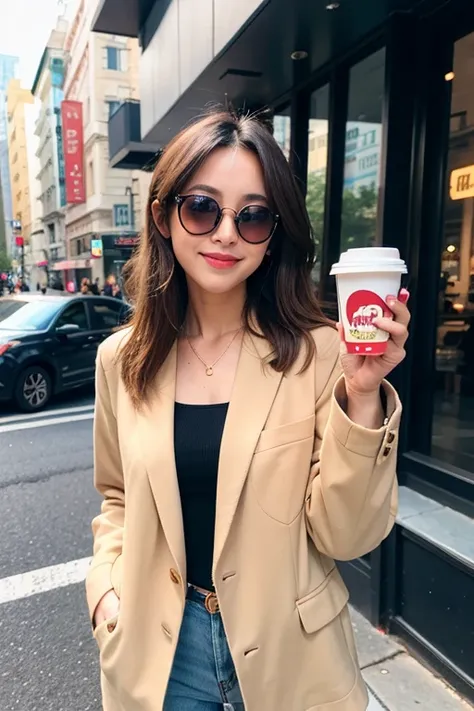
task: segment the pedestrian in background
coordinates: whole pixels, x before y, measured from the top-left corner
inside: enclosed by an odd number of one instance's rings
[[[93,520],[94,554],[87,580],[88,605],[100,653],[104,710],[108,711],[305,711],[363,711],[368,705],[367,691],[360,673],[347,604],[348,593],[333,560],[357,558],[376,548],[391,529],[396,511],[396,447],[401,407],[396,393],[384,378],[403,358],[409,316],[404,297],[388,296],[395,320],[376,320],[391,335],[385,356],[367,358],[346,354],[336,327],[323,316],[310,276],[315,256],[310,223],[302,197],[283,154],[268,129],[255,118],[224,113],[207,116],[182,131],[163,152],[151,182],[145,229],[127,286],[135,306],[131,327],[114,335],[99,348],[95,429],[95,484],[104,498],[100,515]]]
[[[104,286],[103,293],[103,295],[111,297],[113,296],[113,288],[116,282],[114,275],[109,275]]]
[[[91,293],[94,295],[100,295],[100,289],[99,285],[100,283],[100,279],[97,277],[91,286]]]

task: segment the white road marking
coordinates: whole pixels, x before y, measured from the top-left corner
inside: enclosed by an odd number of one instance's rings
[[[51,418],[39,421],[32,421],[23,423],[21,422],[0,426],[0,435],[5,433],[50,426],[92,419],[95,417],[93,412],[83,414],[79,414],[75,416]]]
[[[84,581],[92,558],[85,558],[35,570],[5,578],[0,579],[0,604],[10,602],[70,585],[79,583]]]
[[[53,410],[48,410],[35,413],[11,415],[11,416],[0,417],[0,426],[6,424],[13,422],[20,422],[63,415],[70,415],[82,412],[94,410],[94,403],[87,405],[68,408],[61,408]]]

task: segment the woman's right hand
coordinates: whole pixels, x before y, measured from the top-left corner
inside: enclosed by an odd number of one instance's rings
[[[100,600],[96,608],[94,615],[94,627],[95,627],[108,620],[112,619],[118,615],[120,606],[120,601],[114,590],[109,590]]]

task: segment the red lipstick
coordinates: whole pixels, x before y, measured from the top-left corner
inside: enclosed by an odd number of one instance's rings
[[[201,253],[203,257],[210,266],[216,269],[229,269],[235,266],[240,260],[232,255],[228,254],[218,253]]]

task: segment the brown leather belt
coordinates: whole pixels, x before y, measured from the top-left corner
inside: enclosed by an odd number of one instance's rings
[[[209,613],[214,615],[219,612],[219,604],[218,599],[216,593],[207,590],[191,584],[188,584],[189,588],[194,591],[204,598],[202,601],[206,609]]]

